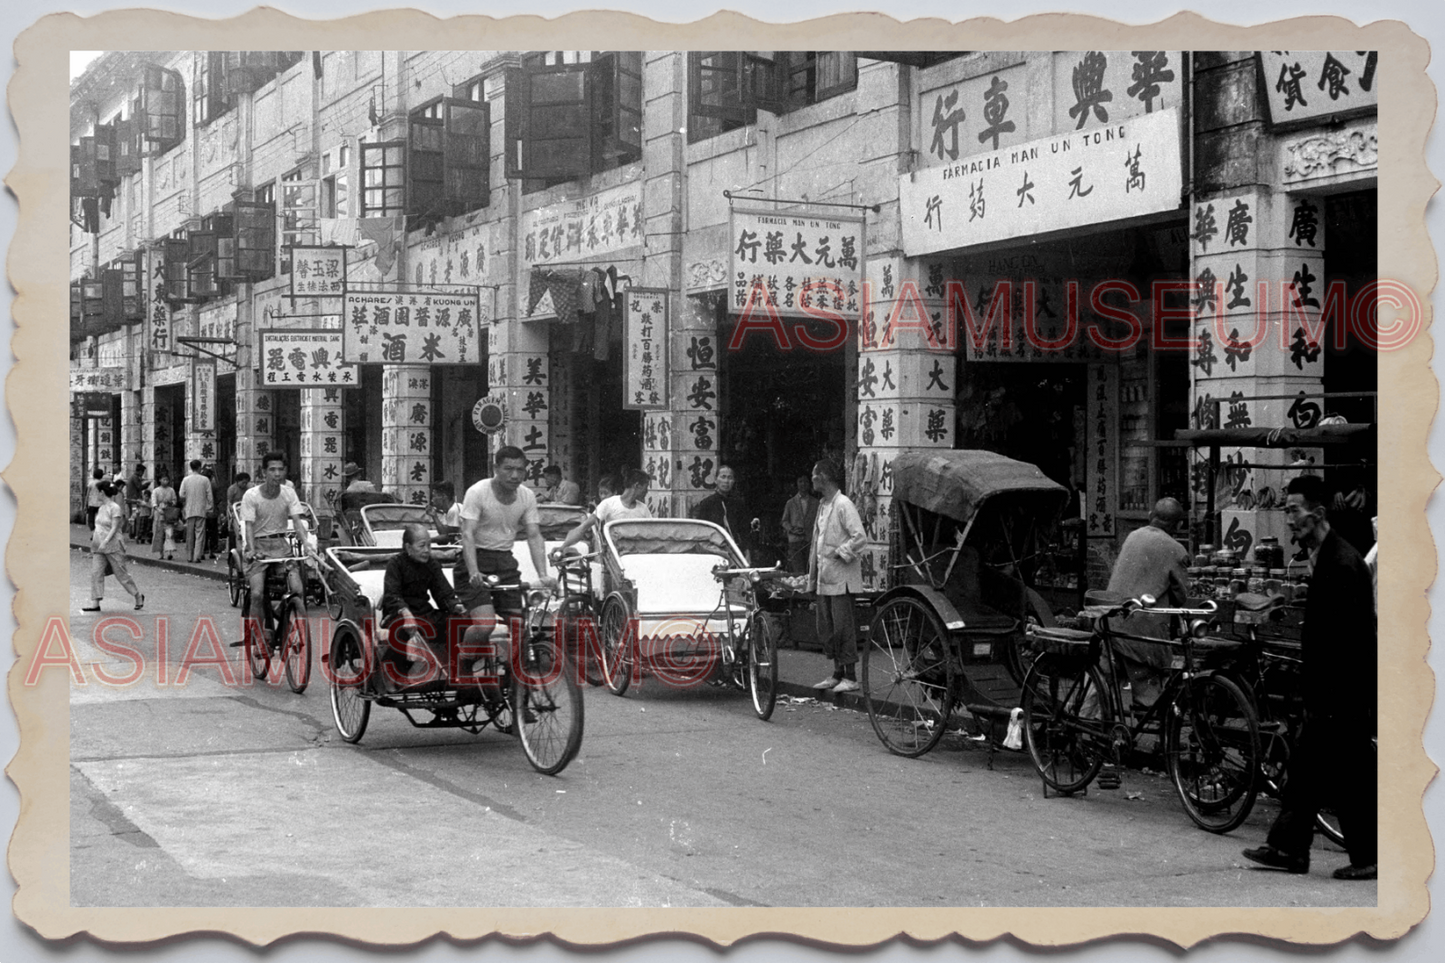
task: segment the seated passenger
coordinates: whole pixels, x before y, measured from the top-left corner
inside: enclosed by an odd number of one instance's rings
[[[430,534],[422,524],[410,524],[404,529],[402,550],[390,559],[385,570],[383,595],[380,601],[383,630],[395,627],[396,634],[384,633],[390,644],[382,660],[383,670],[391,681],[399,685],[426,682],[445,676],[445,671],[439,676],[434,665],[423,659],[411,667],[410,673],[404,674],[399,670],[408,657],[402,643],[410,640],[410,651],[421,656],[423,641],[427,642],[445,669],[449,616],[464,612],[439,560],[432,558]],[[422,623],[422,627],[406,628],[398,623],[408,619]]]

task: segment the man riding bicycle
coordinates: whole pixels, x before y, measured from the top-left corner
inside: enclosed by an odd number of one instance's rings
[[[290,520],[307,556],[312,555],[302,506],[293,489],[285,484],[287,466],[285,454],[273,450],[262,458],[262,484],[246,490],[240,501],[239,517],[242,523],[242,549],[250,591],[250,601],[259,604],[262,628],[269,631],[270,607],[267,603],[265,584],[268,559],[291,557],[292,553],[286,534]],[[304,593],[304,583],[297,563],[293,561],[285,565],[290,592],[300,595]],[[252,610],[249,602],[242,619],[251,616]]]
[[[486,645],[492,634],[499,611],[506,615],[520,615],[523,609],[520,592],[513,590],[495,592],[487,586],[487,576],[494,576],[503,585],[516,585],[521,574],[511,550],[519,529],[524,531],[541,587],[553,591],[558,583],[549,575],[535,494],[522,484],[528,467],[524,452],[513,446],[504,446],[495,453],[493,477],[479,481],[468,489],[461,504],[461,529],[462,555],[453,574],[458,597],[472,620],[462,639],[466,651],[475,652]],[[472,669],[473,677],[486,674],[483,658]],[[505,665],[510,654],[500,645],[495,655]]]

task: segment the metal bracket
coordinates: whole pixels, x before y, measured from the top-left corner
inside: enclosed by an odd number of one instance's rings
[[[237,348],[237,343],[233,339],[178,336],[173,339],[177,344],[187,346],[195,351],[231,365],[234,369],[240,369],[236,359],[210,350],[203,345],[210,344],[229,345]],[[196,354],[183,354],[172,350],[172,355],[193,360],[200,360],[200,356]]]

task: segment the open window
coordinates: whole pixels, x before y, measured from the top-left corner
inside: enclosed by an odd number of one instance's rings
[[[178,71],[148,63],[144,68],[140,102],[144,139],[155,154],[162,154],[174,148],[183,140],[185,131],[184,104],[184,83]]]
[[[200,230],[190,232],[187,238],[187,257],[186,268],[188,292],[187,300],[197,302],[218,297],[226,293],[225,285],[219,275],[220,238],[232,235],[234,231],[234,220],[232,214],[215,214],[202,220],[202,226]]]
[[[642,53],[637,51],[591,52],[552,51],[527,55],[521,67],[506,71],[506,177],[524,179],[528,191],[635,162],[642,157]]]
[[[409,229],[431,222],[488,206],[490,199],[490,108],[487,103],[453,98],[441,98],[413,111],[410,115],[406,175],[406,208]]]
[[[696,142],[755,122],[758,108],[780,114],[857,89],[857,54],[844,51],[697,51],[688,54],[689,142]]]
[[[407,143],[404,139],[378,143],[361,143],[359,153],[361,176],[361,217],[366,218],[403,216],[406,212],[406,181],[405,174]]]
[[[105,309],[104,286],[101,279],[83,278],[70,284],[71,316],[71,341],[76,341],[103,333],[105,322]]]
[[[205,126],[229,111],[234,104],[228,74],[230,55],[224,51],[202,51],[193,91],[193,123],[198,128]]]
[[[139,98],[131,102],[128,117],[118,118],[114,121],[115,135],[115,173],[118,178],[140,173],[144,141],[140,113]]]
[[[314,246],[320,243],[317,204],[317,185],[315,181],[303,178],[301,169],[286,174],[277,185],[270,185],[255,194],[259,202],[273,202],[279,185],[280,262],[279,273],[289,276],[291,269],[291,249],[296,246]]]
[[[255,92],[271,80],[279,73],[299,62],[304,53],[300,51],[230,51],[225,53],[225,82],[228,95],[233,96]]]
[[[190,244],[183,231],[178,231],[173,235],[162,239],[159,245],[161,260],[161,276],[163,280],[163,298],[173,306],[199,300],[191,296],[189,266]]]
[[[257,192],[239,191],[233,196],[234,240],[233,262],[229,267],[231,273],[222,273],[222,277],[237,278],[249,281],[257,281],[272,277],[275,272],[276,212],[274,201],[258,197]]]

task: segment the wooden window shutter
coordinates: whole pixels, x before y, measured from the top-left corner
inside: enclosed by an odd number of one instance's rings
[[[178,72],[152,64],[145,67],[142,89],[142,108],[144,116],[144,139],[157,145],[157,153],[163,153],[178,144],[184,137],[185,113],[184,83]]]
[[[182,303],[191,301],[188,270],[189,246],[187,239],[168,237],[162,243],[163,258],[164,294],[167,301],[174,303]]]
[[[508,71],[507,83],[508,155],[508,176],[528,179],[567,180],[585,175],[591,172],[593,120],[588,80],[591,63],[534,67],[516,72]],[[515,118],[518,122],[514,131],[510,122]]]
[[[591,88],[593,100],[592,107],[597,126],[594,145],[593,170],[601,170],[641,160],[642,151],[641,120],[642,53],[638,51],[619,51],[601,54],[592,64]]]
[[[489,104],[454,98],[443,100],[444,140],[444,195],[449,214],[453,216],[490,206],[490,139],[491,125]]]
[[[134,113],[131,117],[117,120],[115,126],[115,173],[118,178],[138,173],[141,171],[140,129]]]
[[[359,156],[361,179],[361,217],[394,217],[406,214],[406,178],[405,174],[407,141],[397,140],[379,143],[364,143],[360,145]]]
[[[72,151],[72,195],[82,197],[98,197],[100,190],[98,173],[96,144],[94,137],[81,137],[77,146]]]
[[[101,272],[102,292],[102,316],[104,324],[110,330],[118,329],[124,322],[124,275],[121,270],[108,269]]]
[[[446,214],[444,176],[444,122],[438,109],[420,109],[412,112],[409,118],[406,157],[406,213],[410,216],[425,221],[432,221]]]
[[[276,221],[274,204],[239,197],[235,200],[234,219],[234,275],[253,281],[268,278],[274,275]]]

